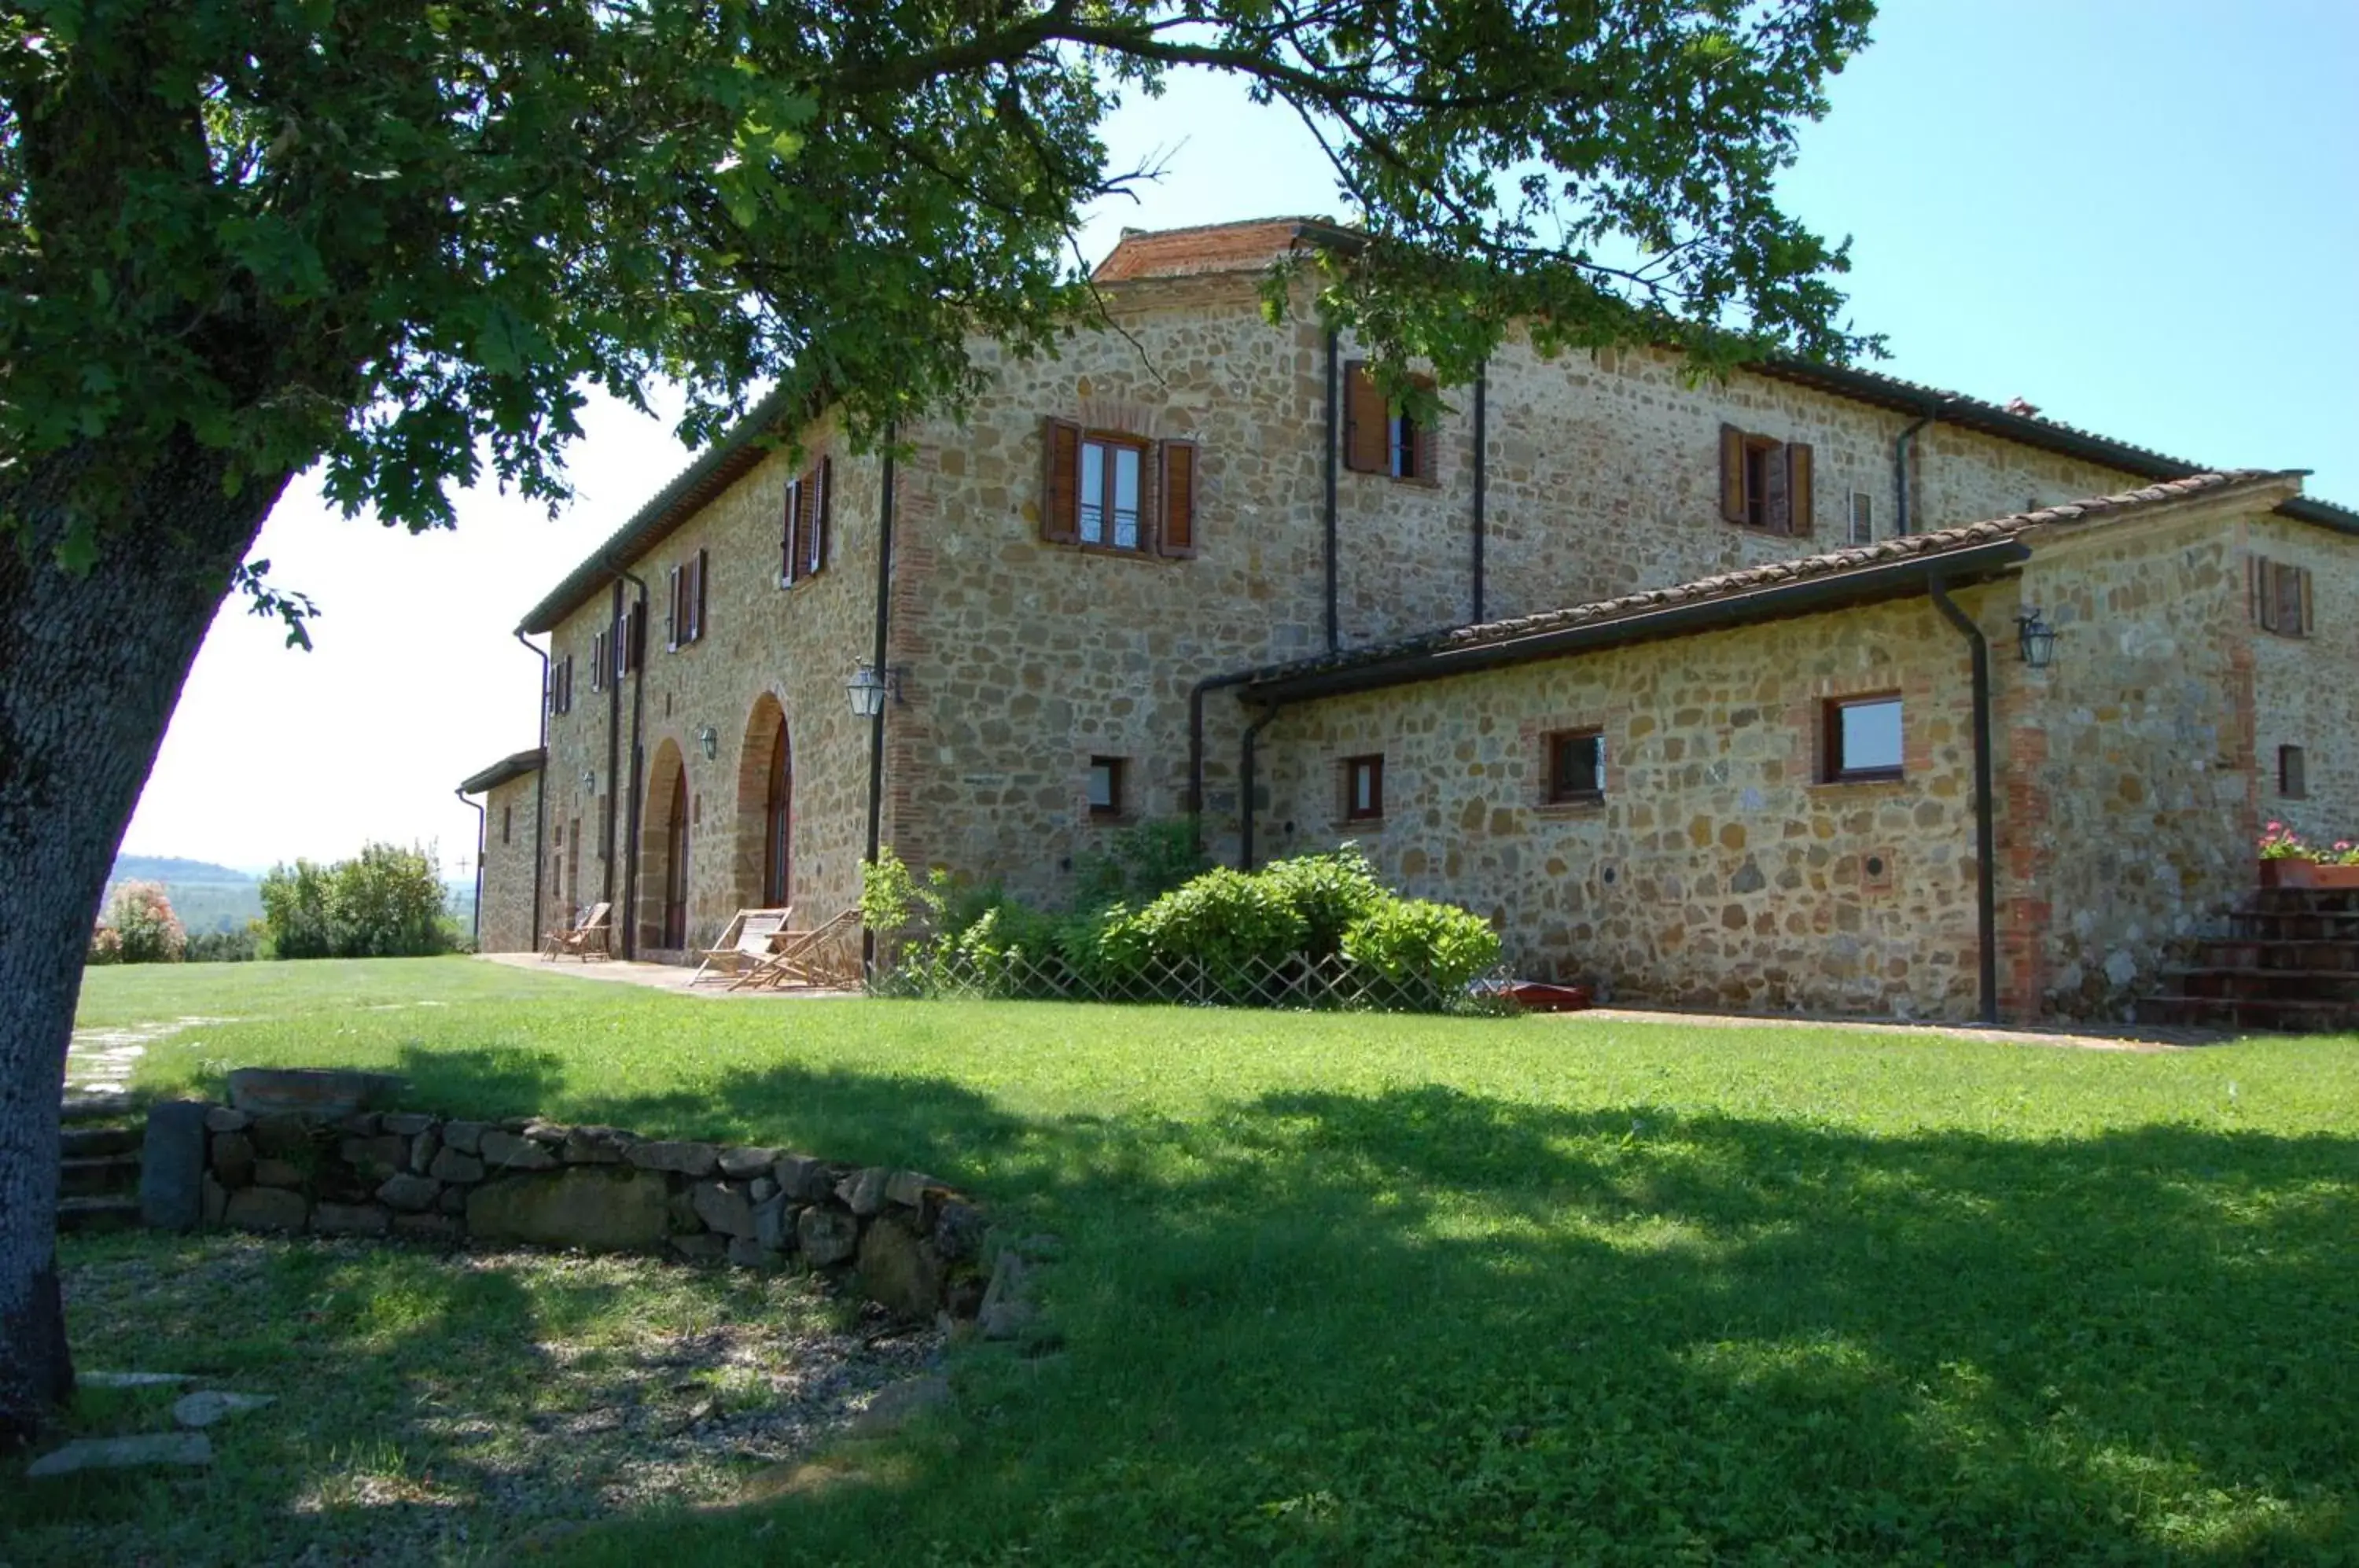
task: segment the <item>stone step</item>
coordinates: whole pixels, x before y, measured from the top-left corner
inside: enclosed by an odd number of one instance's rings
[[[111,1155],[86,1159],[69,1158],[60,1162],[60,1196],[92,1196],[109,1193],[136,1193],[141,1168],[137,1156]]]
[[[61,1154],[68,1159],[85,1159],[121,1154],[136,1154],[142,1147],[145,1133],[137,1127],[83,1126],[66,1127],[61,1133]]]
[[[121,1119],[133,1116],[136,1108],[130,1095],[119,1093],[66,1094],[61,1104],[61,1121],[68,1124]]]
[[[2136,1006],[2138,1023],[2218,1029],[2246,1029],[2272,1032],[2343,1032],[2359,1029],[2359,1002],[2332,1000],[2214,996],[2168,994],[2144,998]]]
[[[90,1196],[61,1198],[56,1214],[57,1229],[61,1233],[135,1228],[140,1224],[141,1209],[137,1197]]]

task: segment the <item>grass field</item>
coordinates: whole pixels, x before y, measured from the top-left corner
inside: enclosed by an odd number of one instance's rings
[[[1571,1019],[1448,1020],[1013,1005],[713,1002],[446,960],[92,974],[86,1023],[223,1017],[152,1048],[147,1086],[212,1091],[233,1064],[391,1066],[421,1108],[547,1115],[919,1167],[973,1188],[1011,1225],[1064,1238],[1043,1290],[1057,1353],[973,1346],[954,1362],[958,1404],[838,1486],[730,1513],[643,1512],[564,1544],[568,1561],[897,1563],[2359,1563],[2359,1042],[2312,1039],[2149,1056],[1832,1030],[1702,1029]]]

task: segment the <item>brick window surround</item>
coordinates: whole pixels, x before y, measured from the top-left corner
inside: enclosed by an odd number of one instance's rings
[[[1823,705],[1821,782],[1843,783],[1896,780],[1903,776],[1904,734],[1902,699],[1897,691],[1829,698]]]
[[[1553,805],[1597,803],[1603,801],[1605,783],[1605,746],[1603,732],[1593,728],[1554,731],[1544,737],[1544,803]]]
[[[1344,757],[1341,766],[1343,789],[1343,819],[1347,822],[1372,822],[1381,820],[1384,815],[1384,757],[1380,753]]]

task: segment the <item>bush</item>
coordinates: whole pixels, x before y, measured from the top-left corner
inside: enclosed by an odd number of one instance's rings
[[[1488,921],[1468,910],[1435,902],[1388,898],[1354,923],[1343,936],[1343,950],[1351,962],[1382,985],[1386,1004],[1423,1009],[1446,1006],[1463,994],[1467,984],[1499,962],[1500,937]]]
[[[101,925],[114,933],[114,955],[96,961],[133,964],[181,962],[186,949],[187,934],[159,883],[130,881],[117,885],[109,898]],[[94,933],[92,949],[100,945]]]
[[[271,956],[282,959],[429,955],[450,951],[453,941],[444,922],[445,898],[435,859],[429,851],[373,842],[354,859],[322,866],[299,858],[292,867],[277,866],[264,878],[261,892]]]
[[[85,966],[118,964],[122,962],[122,946],[120,933],[107,924],[96,924],[86,955]]]
[[[1216,867],[1124,920],[1116,942],[1126,966],[1143,957],[1168,964],[1192,962],[1202,966],[1206,980],[1226,996],[1241,999],[1261,988],[1273,974],[1303,953],[1310,927],[1278,886],[1260,876]]]
[[[1075,906],[1078,910],[1094,910],[1117,902],[1145,904],[1182,887],[1210,867],[1196,841],[1196,823],[1190,818],[1144,822],[1113,834],[1103,847],[1077,856]]]
[[[1303,919],[1308,931],[1303,951],[1312,960],[1328,960],[1342,952],[1345,931],[1392,897],[1378,880],[1360,846],[1348,843],[1332,851],[1302,855],[1271,864],[1257,874]]]
[[[185,954],[187,962],[253,962],[260,956],[265,930],[264,921],[250,920],[241,929],[195,933],[190,936]]]

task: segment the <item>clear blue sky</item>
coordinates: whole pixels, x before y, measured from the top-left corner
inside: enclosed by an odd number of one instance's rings
[[[2206,464],[2311,467],[2311,494],[2359,504],[2359,0],[1898,0],[1875,25],[1876,42],[1832,83],[1831,117],[1808,130],[1785,187],[1790,207],[1823,233],[1855,237],[1850,289],[1855,325],[1890,338],[1892,373],[1993,399],[2024,395],[2051,417]],[[225,613],[201,656],[125,848],[245,865],[351,853],[366,837],[440,841],[446,870],[471,866],[475,818],[451,798],[458,779],[535,739],[536,665],[508,637],[522,611],[688,460],[666,430],[607,407],[594,411],[577,468],[582,498],[557,523],[492,494],[462,497],[457,534],[414,540],[332,517],[308,483],[289,490],[261,542],[279,578],[322,604],[319,652],[288,654],[263,623]],[[1109,133],[1119,157],[1168,154],[1165,180],[1094,216],[1083,248],[1094,259],[1125,223],[1151,229],[1281,212],[1341,211],[1325,167],[1291,121],[1216,84],[1181,82],[1166,99],[1127,106]]]

